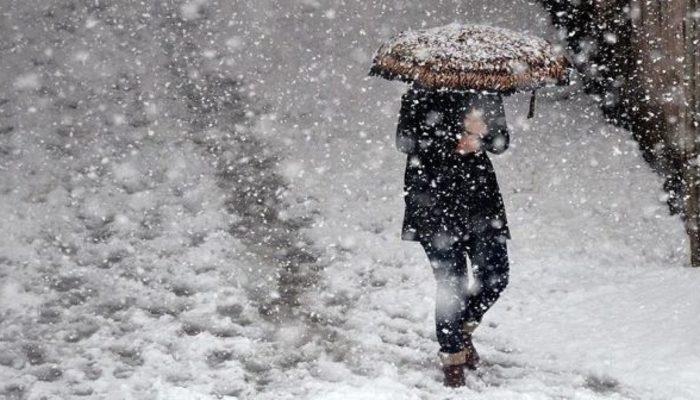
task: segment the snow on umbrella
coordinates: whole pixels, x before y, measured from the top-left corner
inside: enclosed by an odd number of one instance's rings
[[[533,36],[502,28],[480,25],[463,25],[455,23],[425,30],[411,30],[400,33],[381,45],[374,58],[370,74],[403,81],[414,82],[424,87],[434,89],[443,88],[457,90],[480,90],[510,93],[521,90],[534,90],[543,86],[568,83],[570,65],[566,58],[546,40]]]

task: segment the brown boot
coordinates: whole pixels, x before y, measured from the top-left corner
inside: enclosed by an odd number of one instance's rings
[[[453,388],[465,386],[465,378],[464,369],[466,358],[466,351],[461,351],[457,353],[439,353],[440,358],[444,375],[444,386]]]
[[[462,335],[465,347],[466,356],[465,365],[469,369],[473,370],[477,369],[478,363],[480,362],[480,358],[478,354],[472,341],[472,335],[474,331],[478,326],[478,322],[465,322],[462,327]]]

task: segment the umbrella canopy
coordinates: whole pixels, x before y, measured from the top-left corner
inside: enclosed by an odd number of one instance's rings
[[[435,89],[444,88],[456,90],[482,90],[509,93],[520,90],[532,90],[548,85],[568,83],[570,65],[566,58],[546,40],[502,28],[479,25],[463,25],[454,23],[445,26],[424,30],[402,32],[380,46],[374,58],[370,74],[387,78],[417,83],[427,88]]]

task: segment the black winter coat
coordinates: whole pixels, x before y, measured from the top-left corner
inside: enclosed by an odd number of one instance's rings
[[[425,90],[414,87],[403,95],[396,137],[396,143],[399,150],[408,154],[404,180],[404,197],[406,205],[401,239],[425,242],[429,241],[436,245],[447,245],[460,240],[465,240],[472,235],[499,235],[504,239],[510,239],[504,206],[493,167],[484,149],[496,154],[505,151],[510,143],[501,94],[480,94],[465,92]],[[464,132],[464,117],[474,108],[482,110],[488,131],[482,142],[482,150],[477,153],[461,154],[455,151],[459,138]]]

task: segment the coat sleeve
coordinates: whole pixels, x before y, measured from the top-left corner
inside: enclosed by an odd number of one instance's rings
[[[488,128],[487,134],[482,139],[482,144],[484,149],[495,154],[503,153],[509,146],[510,137],[506,119],[502,96],[500,95],[490,95],[482,97],[482,106],[484,114],[484,118]]]
[[[418,103],[414,90],[410,90],[402,96],[396,135],[396,145],[398,150],[407,154],[417,154],[419,151],[419,134],[418,129],[420,125],[420,119]]]

